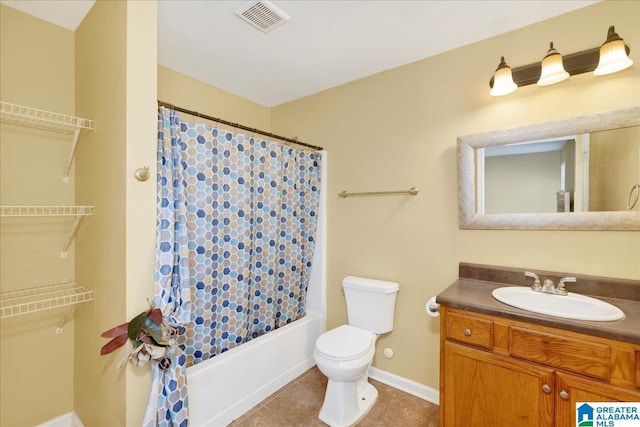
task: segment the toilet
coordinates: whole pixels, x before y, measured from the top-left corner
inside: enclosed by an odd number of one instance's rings
[[[366,414],[376,400],[378,392],[368,381],[368,370],[374,357],[376,341],[379,335],[392,331],[393,327],[396,295],[399,289],[399,283],[352,276],[346,276],[342,282],[348,311],[348,324],[340,326],[324,333],[317,339],[314,354],[315,361],[319,369],[328,379],[324,402],[319,415],[320,420],[332,427],[345,427],[355,424]]]

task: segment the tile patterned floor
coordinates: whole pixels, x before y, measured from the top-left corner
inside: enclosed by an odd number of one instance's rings
[[[247,413],[232,423],[230,427],[320,427],[327,426],[318,419],[318,414],[322,405],[327,382],[326,378],[317,368],[313,367],[256,406]],[[369,380],[379,392],[377,400],[366,416],[355,426],[359,427],[438,427],[438,406],[374,380]]]

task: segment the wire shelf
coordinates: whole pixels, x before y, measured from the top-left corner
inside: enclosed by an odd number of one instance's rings
[[[87,289],[75,282],[60,282],[0,292],[0,318],[5,318],[77,304],[94,300],[92,291]]]
[[[0,121],[12,124],[34,128],[43,129],[66,134],[73,134],[76,130],[83,129],[93,130],[93,121],[91,120],[62,114],[4,102],[0,100]]]
[[[0,206],[0,217],[32,217],[37,216],[41,217],[62,216],[72,216],[76,217],[81,216],[89,216],[94,214],[94,206]]]

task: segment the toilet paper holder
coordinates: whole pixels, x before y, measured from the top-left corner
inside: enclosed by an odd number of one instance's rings
[[[426,304],[425,307],[427,314],[433,317],[438,317],[440,314],[440,306],[441,305],[436,302],[436,296],[432,296]]]

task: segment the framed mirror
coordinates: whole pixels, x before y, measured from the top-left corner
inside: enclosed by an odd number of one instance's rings
[[[636,202],[640,188],[640,106],[520,127],[458,137],[458,181],[459,229],[541,229],[564,230],[640,230],[640,201]]]

